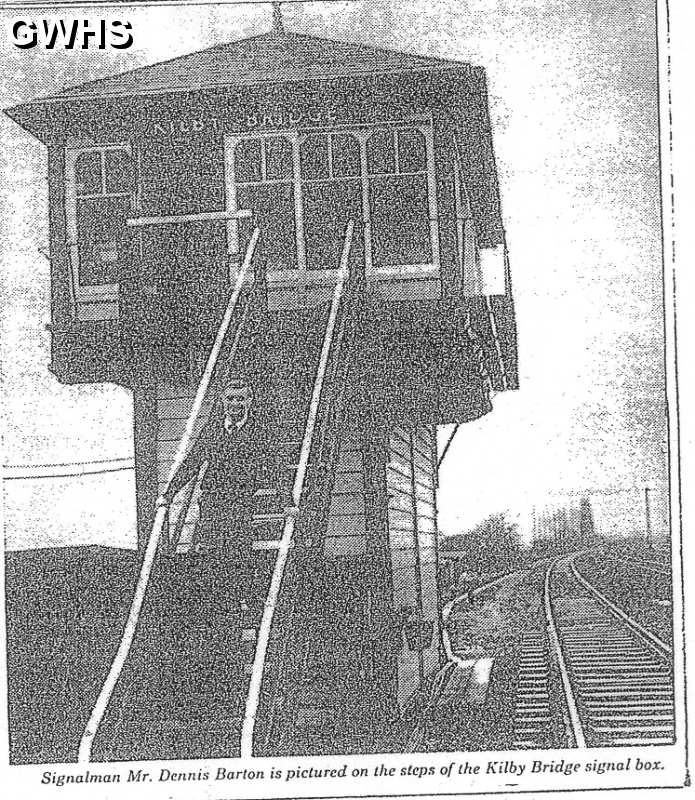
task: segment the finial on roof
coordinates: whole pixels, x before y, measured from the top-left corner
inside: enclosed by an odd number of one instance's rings
[[[279,34],[285,34],[284,25],[281,9],[281,2],[272,2],[273,12],[273,24],[272,29],[274,33]]]

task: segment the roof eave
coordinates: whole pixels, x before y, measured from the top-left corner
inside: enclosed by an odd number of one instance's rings
[[[73,93],[53,95],[35,99],[23,105],[65,103],[86,100],[104,100],[160,96],[208,91],[222,91],[287,83],[316,83],[355,78],[362,79],[374,76],[420,73],[461,72],[479,77],[483,71],[481,67],[464,64],[390,70],[374,71],[341,75],[310,77],[292,76],[284,78],[262,79],[251,81],[238,81],[234,83],[200,83],[195,85],[160,87],[150,90],[111,92]],[[21,104],[14,108],[22,108]]]

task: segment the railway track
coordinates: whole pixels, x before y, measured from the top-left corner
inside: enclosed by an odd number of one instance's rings
[[[612,555],[608,554],[606,557],[613,562],[626,564],[635,568],[656,574],[660,576],[670,578],[671,574],[670,568],[657,562],[647,562],[637,559],[620,555]]]
[[[553,728],[553,714],[550,695],[551,681],[547,638],[542,631],[532,631],[524,635],[521,644],[518,687],[515,706],[512,749],[536,749],[553,745],[547,740]]]
[[[674,700],[671,647],[616,606],[581,574],[574,561],[580,553],[546,563],[538,628],[526,630],[521,639],[513,714],[513,734],[509,747],[520,750],[571,747],[643,746],[673,744],[675,736]],[[456,603],[470,600],[494,588],[509,576],[503,576],[455,599],[444,610],[445,621]],[[461,662],[445,636],[450,663]]]
[[[565,703],[569,745],[580,747],[591,747],[672,744],[675,736],[674,703],[671,648],[619,609],[589,583],[577,569],[574,555],[557,560],[549,566],[546,574],[544,599],[551,651],[557,662]],[[529,690],[517,698],[515,728],[515,739],[519,747],[534,747],[544,724],[549,722],[550,709],[543,702],[541,651],[525,657],[522,649],[520,682]]]
[[[514,725],[512,749],[527,749],[550,748],[556,745],[556,724],[551,691],[553,677],[550,666],[549,643],[541,625],[537,630],[530,630],[522,637],[516,700],[514,711]],[[448,603],[443,610],[443,638],[449,662],[469,667],[472,661],[466,662],[457,656],[452,650],[447,628],[448,618],[455,605],[472,601],[494,589],[518,572],[514,571],[466,592]],[[530,573],[543,568],[549,559],[541,559],[526,570]]]

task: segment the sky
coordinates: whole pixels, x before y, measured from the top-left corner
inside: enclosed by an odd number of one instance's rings
[[[395,0],[286,6],[284,13],[287,29],[471,62],[487,70],[492,126],[510,255],[519,337],[520,390],[496,396],[492,414],[460,428],[440,472],[439,523],[445,534],[464,530],[489,514],[507,509],[518,519],[527,519],[529,508],[562,501],[563,494],[591,491],[609,527],[623,523],[627,507],[639,525],[638,499],[645,484],[652,488],[655,526],[665,527],[666,433],[664,380],[655,35],[653,2],[609,3],[596,0],[430,0],[422,4]],[[130,457],[133,451],[131,399],[127,391],[110,385],[62,387],[49,372],[49,286],[47,248],[46,160],[44,148],[4,116],[0,121],[3,165],[0,271],[5,463],[30,464]],[[127,10],[136,44],[123,53],[19,51],[2,42],[0,87],[4,107],[87,80],[269,30],[270,6],[254,5]],[[128,545],[134,543],[134,492],[131,473],[97,477],[5,483],[5,541],[10,548],[87,542]],[[4,28],[14,16],[2,11]]]

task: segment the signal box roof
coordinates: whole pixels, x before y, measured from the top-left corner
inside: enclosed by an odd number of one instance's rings
[[[470,64],[439,58],[419,56],[367,45],[342,42],[309,35],[274,31],[214,47],[67,89],[60,94],[43,100],[70,100],[156,94],[285,82],[322,80],[341,77],[363,77],[376,74],[452,69],[468,72],[474,71]]]

